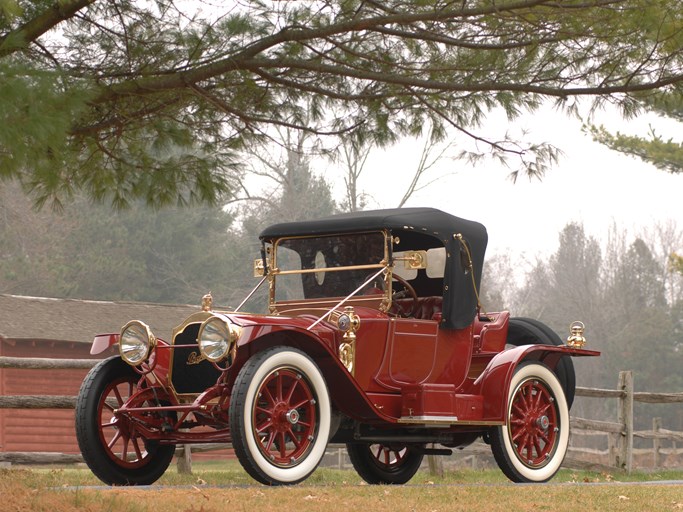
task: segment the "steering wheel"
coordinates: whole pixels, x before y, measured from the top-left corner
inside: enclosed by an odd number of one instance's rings
[[[391,278],[403,286],[403,290],[392,293],[392,302],[391,311],[403,318],[413,317],[419,306],[418,296],[414,288],[402,277],[394,273]],[[412,302],[409,307],[405,306],[397,301],[408,296],[411,298]]]

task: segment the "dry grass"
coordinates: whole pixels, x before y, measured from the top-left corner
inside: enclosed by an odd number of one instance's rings
[[[0,470],[0,509],[4,512],[34,511],[41,512],[91,511],[142,512],[194,512],[295,510],[299,511],[364,510],[375,512],[484,510],[488,512],[549,511],[670,511],[683,510],[683,486],[659,484],[629,485],[615,482],[609,475],[577,474],[566,472],[558,480],[570,481],[538,485],[516,485],[507,483],[494,472],[465,471],[447,475],[443,480],[431,481],[428,474],[419,474],[415,481],[420,483],[394,487],[361,485],[355,474],[349,471],[320,470],[306,484],[292,487],[270,488],[253,484],[235,468],[226,470],[231,482],[238,481],[237,485],[219,481],[218,470],[197,471],[193,476],[180,476],[171,471],[164,479],[167,485],[173,483],[173,488],[154,486],[147,488],[107,488],[85,489],[80,486],[98,485],[88,470],[13,470]],[[570,480],[596,482],[589,485],[580,485]],[[663,475],[669,479],[675,475]]]

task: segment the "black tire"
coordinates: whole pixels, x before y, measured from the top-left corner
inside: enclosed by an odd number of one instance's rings
[[[299,350],[288,347],[273,347],[256,354],[247,361],[240,371],[234,384],[229,407],[231,436],[234,450],[245,471],[257,481],[267,485],[291,485],[304,480],[316,469],[324,455],[330,435],[331,405],[326,383],[318,367],[309,356]]]
[[[553,345],[557,346],[564,345],[564,343],[557,333],[545,324],[535,319],[523,317],[515,317],[510,319],[507,339],[506,343],[513,346],[518,346],[530,344]],[[575,371],[571,357],[566,356],[561,358],[554,371],[563,387],[568,407],[571,409],[575,396],[576,380]]]
[[[508,478],[514,482],[545,482],[552,478],[560,468],[566,454],[569,440],[569,411],[562,386],[555,373],[543,364],[535,362],[525,362],[517,367],[511,381],[507,399],[506,425],[493,428],[491,432],[491,442],[492,452],[499,467]]]
[[[91,470],[100,480],[109,485],[148,485],[153,483],[163,475],[171,462],[175,452],[175,445],[160,445],[156,442],[143,440],[133,426],[113,417],[111,401],[114,400],[119,406],[124,403],[141,377],[117,355],[102,361],[92,368],[82,383],[76,403],[76,435],[83,458]]]
[[[349,457],[355,469],[364,481],[370,484],[400,485],[408,482],[420,468],[424,455],[420,447],[412,446],[408,444],[387,444],[349,443],[346,446]]]

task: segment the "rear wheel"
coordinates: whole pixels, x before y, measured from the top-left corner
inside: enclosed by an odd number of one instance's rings
[[[514,346],[518,346],[530,344],[552,345],[559,346],[564,345],[564,343],[554,330],[545,324],[535,319],[522,317],[515,317],[510,319],[507,339],[506,344]],[[567,404],[570,410],[574,400],[576,384],[576,380],[574,368],[572,360],[569,356],[562,357],[554,370],[563,388]]]
[[[491,444],[494,457],[500,468],[509,479],[515,482],[543,482],[552,478],[559,469],[566,454],[569,438],[569,413],[562,387],[555,374],[543,364],[528,362],[517,367],[511,381],[508,395],[507,418],[506,425],[495,427],[491,433]]]
[[[148,441],[143,438],[133,422],[128,421],[125,417],[115,415],[113,411],[126,403],[136,390],[136,383],[141,377],[117,355],[99,363],[91,369],[82,384],[76,403],[76,433],[79,446],[85,462],[96,476],[108,485],[148,485],[159,479],[171,463],[175,450],[174,445],[160,445],[155,441]]]
[[[403,484],[409,481],[419,469],[424,455],[422,451],[417,447],[401,443],[378,444],[360,443],[348,443],[346,447],[351,461],[356,471],[363,480],[370,484]]]
[[[305,479],[316,469],[324,454],[330,434],[331,408],[326,383],[316,364],[304,352],[286,347],[274,347],[255,355],[246,362],[236,378],[230,403],[230,425],[233,445],[236,454],[245,470],[256,480],[267,485],[295,484]]]

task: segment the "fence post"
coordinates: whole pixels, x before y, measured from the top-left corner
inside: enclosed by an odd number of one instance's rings
[[[621,435],[617,433],[607,433],[608,449],[608,465],[611,467],[619,467],[619,439]]]
[[[659,468],[661,464],[661,451],[660,453],[661,445],[661,440],[657,437],[660,432],[661,428],[661,418],[655,417],[652,421],[652,428],[654,436],[653,441],[654,463],[654,468]]]
[[[619,405],[618,422],[622,424],[623,431],[618,440],[619,452],[618,466],[630,474],[632,469],[633,457],[633,394],[634,390],[633,383],[633,375],[631,371],[621,371],[619,374],[619,380],[618,389],[624,392],[623,396],[619,398]]]
[[[192,464],[191,449],[191,445],[187,444],[182,445],[183,449],[182,455],[177,457],[177,470],[179,474],[192,474]]]
[[[444,475],[444,471],[443,458],[444,457],[430,454],[427,456],[430,475],[434,476],[443,477]],[[431,447],[434,448],[434,444],[432,444]]]

